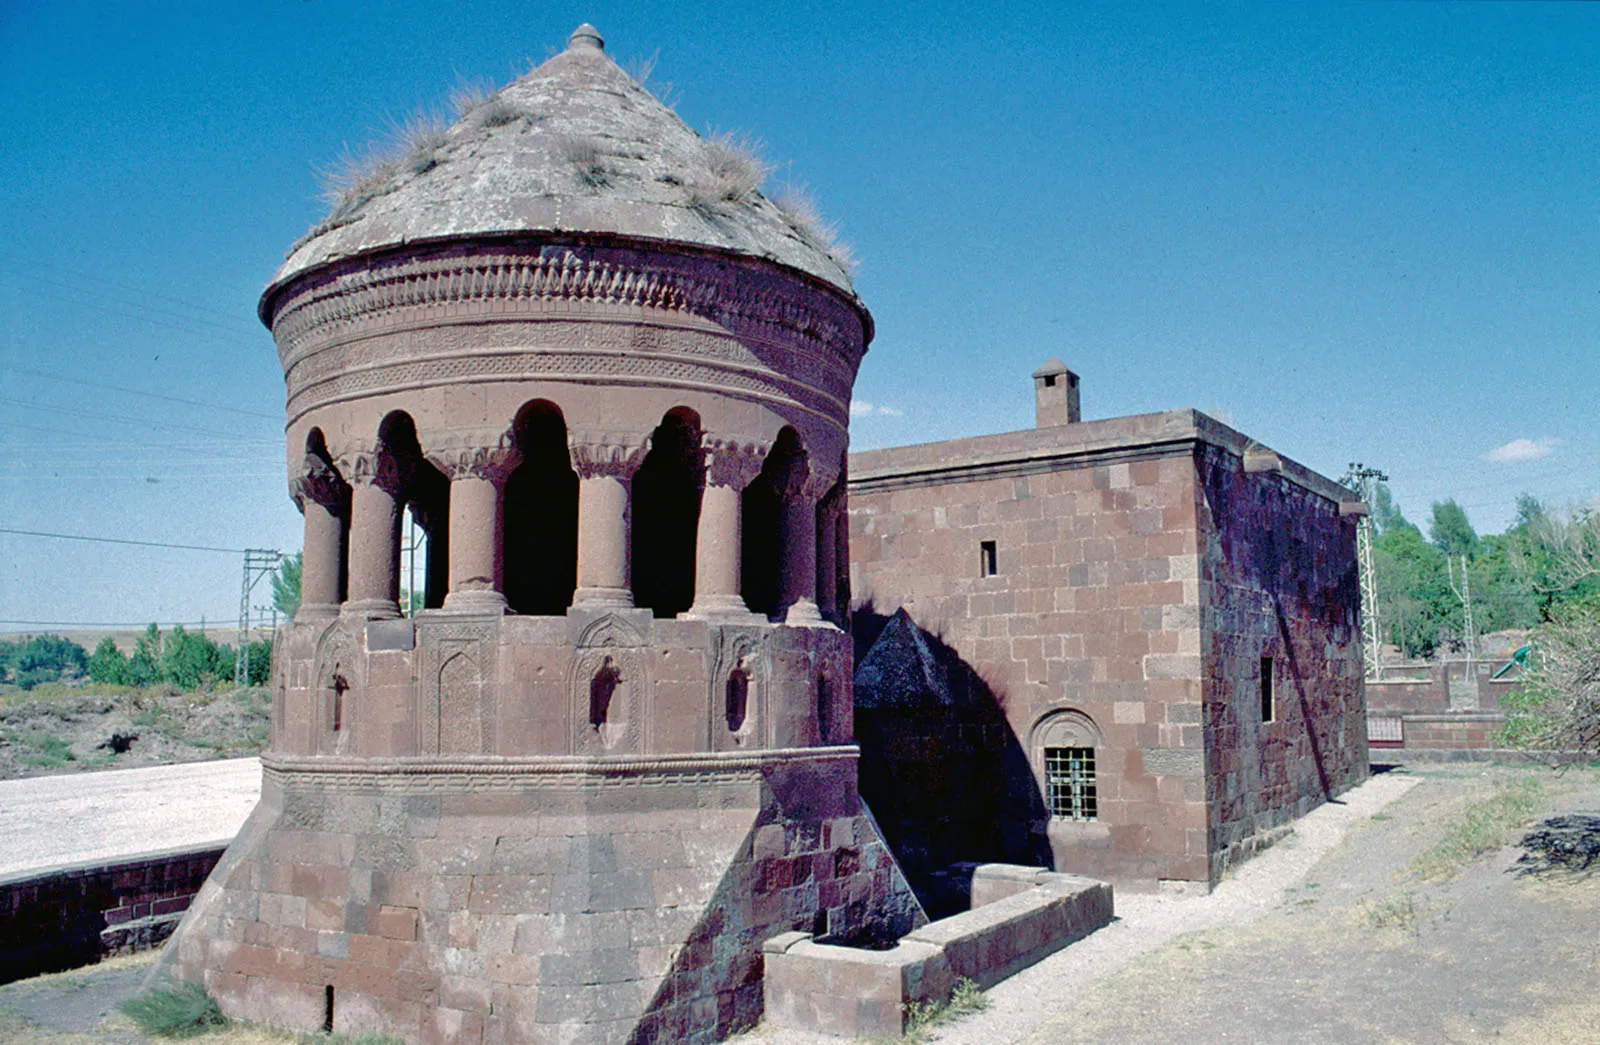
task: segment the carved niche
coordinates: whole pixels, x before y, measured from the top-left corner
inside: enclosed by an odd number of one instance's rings
[[[576,642],[568,680],[571,732],[571,752],[576,755],[600,756],[642,753],[644,746],[644,724],[649,684],[644,635],[626,618],[618,614],[604,614],[584,627]]]
[[[418,628],[417,702],[418,753],[423,754],[490,754],[496,751],[496,707],[493,699],[498,633],[496,620],[461,621],[427,620]]]
[[[356,637],[344,622],[336,621],[321,636],[317,646],[315,680],[310,696],[310,742],[306,750],[319,754],[344,754],[352,745],[356,695],[365,691],[365,658]]]
[[[711,669],[708,673],[708,733],[713,751],[725,751],[769,747],[771,743],[768,707],[771,673],[770,659],[758,629],[723,626],[710,628]]]

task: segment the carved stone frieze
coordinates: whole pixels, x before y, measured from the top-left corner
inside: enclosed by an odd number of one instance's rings
[[[581,479],[609,476],[626,480],[631,478],[642,464],[649,450],[650,440],[648,436],[594,431],[575,431],[569,434],[569,449],[572,467]]]

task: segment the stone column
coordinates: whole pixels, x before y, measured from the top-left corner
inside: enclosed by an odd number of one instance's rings
[[[291,482],[291,495],[304,514],[304,531],[300,602],[295,618],[309,620],[333,616],[339,612],[345,534],[344,519],[350,509],[350,491],[329,463],[321,458],[307,455],[304,474]]]
[[[630,506],[631,480],[648,451],[648,439],[575,433],[568,438],[572,464],[579,478],[579,499],[577,585],[573,601],[574,608],[630,608],[634,605],[629,570]]]
[[[816,602],[817,536],[817,503],[832,484],[831,477],[810,472],[805,464],[797,462],[784,489],[783,524],[782,531],[783,565],[781,616],[784,624],[802,626],[826,626]]]
[[[455,611],[502,614],[508,607],[503,592],[504,534],[503,502],[505,481],[520,462],[509,433],[463,435],[456,433],[437,441],[430,439],[426,456],[450,481],[448,533],[448,589],[443,608]]]
[[[754,617],[741,594],[742,548],[742,491],[759,475],[768,447],[707,439],[706,444],[706,478],[697,530],[696,584],[694,603],[684,616],[696,619]]]
[[[820,614],[826,619],[834,620],[838,617],[837,590],[836,528],[838,523],[838,508],[841,498],[837,496],[826,496],[817,507],[817,602]]]
[[[355,454],[346,470],[352,487],[348,595],[341,612],[377,620],[399,617],[399,555],[402,500],[410,472],[384,451]]]

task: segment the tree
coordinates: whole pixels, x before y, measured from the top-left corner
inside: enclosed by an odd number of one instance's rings
[[[273,604],[279,613],[288,618],[293,618],[298,610],[301,596],[301,583],[303,560],[303,553],[296,553],[291,556],[287,556],[281,561],[277,570],[271,577]]]
[[[1452,556],[1466,555],[1470,557],[1476,553],[1479,540],[1464,510],[1452,499],[1433,503],[1429,537],[1433,544],[1447,555]]]
[[[1460,607],[1450,591],[1443,552],[1425,541],[1417,529],[1408,526],[1393,529],[1379,536],[1374,545],[1382,617],[1388,629],[1388,639],[1400,648],[1406,657],[1429,657],[1436,650],[1452,625],[1459,629]]]
[[[129,670],[129,660],[117,646],[114,640],[108,636],[99,643],[88,662],[88,675],[92,681],[103,684],[122,685],[128,684]]]
[[[1373,497],[1372,512],[1373,523],[1380,534],[1399,529],[1415,529],[1414,525],[1407,520],[1394,500],[1386,483],[1380,481],[1375,484]]]
[[[81,676],[88,668],[88,653],[78,644],[61,636],[47,634],[34,636],[23,642],[0,642],[0,678],[7,678],[25,691],[41,683]]]
[[[191,633],[178,624],[166,637],[162,650],[161,673],[163,680],[185,689],[195,689],[207,683],[231,676],[233,669],[232,659],[223,656],[215,642],[202,633]]]

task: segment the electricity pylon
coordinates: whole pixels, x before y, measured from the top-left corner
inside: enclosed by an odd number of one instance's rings
[[[251,625],[251,594],[257,583],[264,577],[274,572],[284,555],[276,550],[246,549],[244,553],[244,562],[236,652],[235,686],[243,686],[249,682],[249,636]]]
[[[1357,531],[1357,544],[1365,677],[1370,680],[1382,680],[1384,672],[1382,654],[1383,643],[1374,552],[1375,524],[1370,511],[1375,499],[1376,483],[1387,481],[1387,475],[1380,470],[1367,467],[1359,462],[1351,462],[1342,484],[1357,490],[1370,510],[1360,519]]]

